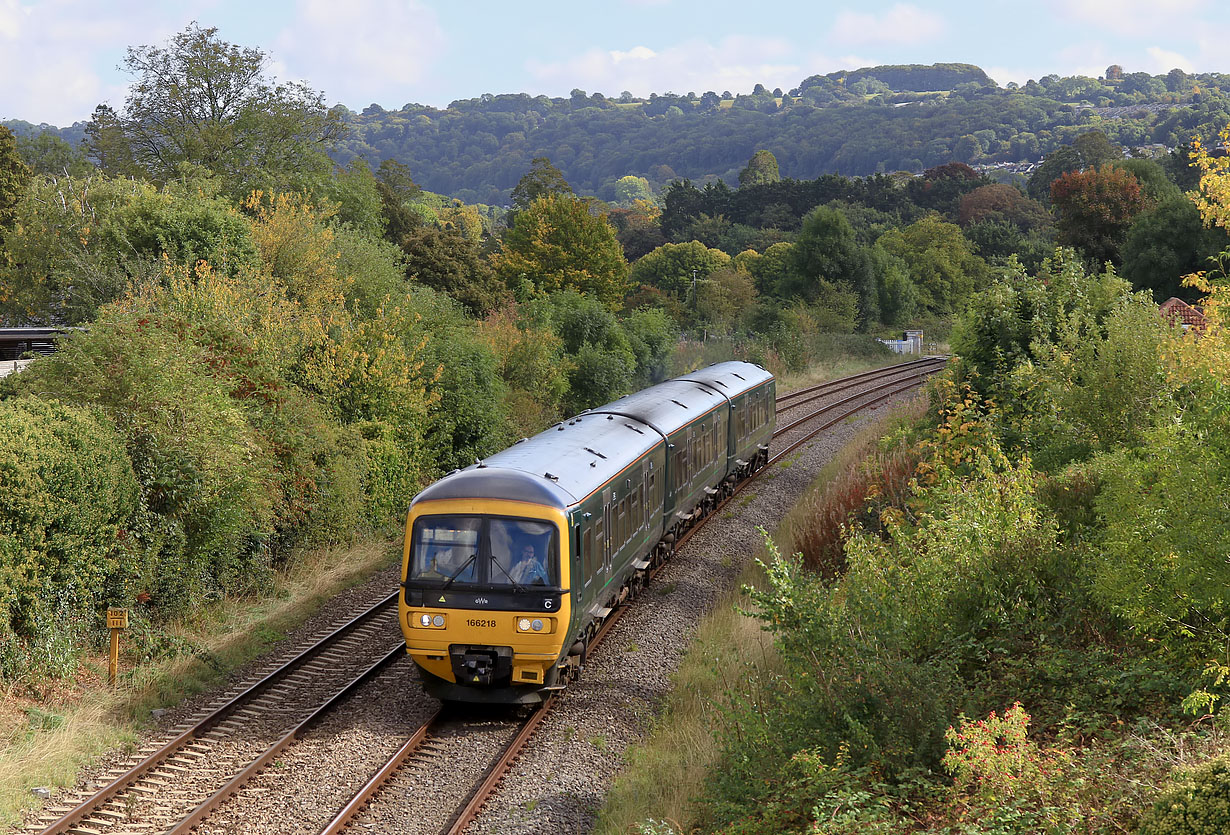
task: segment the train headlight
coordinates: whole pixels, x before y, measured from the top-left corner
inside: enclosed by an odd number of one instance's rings
[[[542,630],[543,626],[543,622],[539,619],[534,619],[531,625],[533,630],[537,632]]]
[[[546,634],[554,633],[555,629],[555,623],[553,618],[542,618],[520,617],[516,623],[517,632],[522,633],[533,633],[538,632]]]
[[[432,623],[431,615],[425,613],[420,616],[420,625],[424,627],[430,627]]]
[[[432,619],[432,625],[438,628],[442,628],[445,624],[445,617],[441,614],[436,614]]]
[[[518,622],[518,630],[524,632],[530,631],[531,627],[531,622],[529,618],[521,618]]]

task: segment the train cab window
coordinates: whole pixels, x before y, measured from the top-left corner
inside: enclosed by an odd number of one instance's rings
[[[411,566],[407,579],[445,583],[481,584],[490,586],[535,585],[559,586],[559,551],[557,527],[546,521],[505,517],[442,515],[421,517],[415,521],[411,545]]]

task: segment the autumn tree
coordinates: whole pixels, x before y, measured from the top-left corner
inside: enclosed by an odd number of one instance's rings
[[[563,290],[573,290],[594,296],[611,310],[619,308],[627,289],[628,266],[613,228],[605,217],[592,214],[586,202],[568,194],[547,194],[534,199],[525,210],[517,213],[514,225],[505,236],[503,250],[495,260],[496,269],[510,287],[517,288],[523,281],[530,282],[536,294],[548,294]]]
[[[1008,221],[1024,231],[1049,224],[1050,217],[1044,206],[1021,193],[1018,189],[1006,184],[993,184],[979,187],[961,197],[958,208],[958,217],[961,227],[987,221]]]
[[[1051,199],[1058,214],[1057,223],[1061,243],[1075,246],[1096,262],[1121,263],[1119,250],[1126,232],[1137,215],[1149,207],[1149,202],[1135,176],[1128,171],[1105,163],[1101,168],[1063,174],[1051,185]]]
[[[233,195],[242,195],[254,187],[278,187],[301,184],[306,175],[327,173],[333,167],[324,150],[345,132],[339,117],[325,106],[323,94],[297,82],[278,83],[267,74],[268,57],[261,49],[240,47],[219,39],[216,27],[203,28],[194,23],[172,37],[166,46],[148,45],[128,48],[122,67],[135,78],[119,120],[137,163],[152,179],[162,182],[174,177],[183,165],[199,166],[224,179]]]
[[[1047,202],[1051,196],[1051,184],[1064,173],[1098,167],[1110,161],[1122,159],[1123,155],[1122,147],[1112,142],[1101,131],[1089,131],[1078,136],[1073,142],[1050,153],[1029,178],[1028,195],[1039,202]]]

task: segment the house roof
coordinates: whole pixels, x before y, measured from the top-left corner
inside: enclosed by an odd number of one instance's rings
[[[1173,324],[1200,329],[1204,329],[1207,325],[1207,319],[1199,309],[1175,297],[1171,297],[1159,306],[1159,314]]]

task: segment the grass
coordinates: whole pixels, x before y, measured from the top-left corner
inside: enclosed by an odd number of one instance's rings
[[[674,687],[648,738],[626,751],[626,764],[607,796],[593,831],[598,835],[622,835],[638,831],[639,824],[646,820],[690,821],[692,798],[699,795],[710,768],[716,763],[721,748],[714,729],[721,727],[724,695],[739,679],[763,680],[781,669],[770,636],[753,620],[737,611],[747,601],[738,588],[756,583],[764,576],[760,566],[751,562],[742,573],[738,587],[727,594],[701,622],[691,646],[672,678]],[[888,415],[868,425],[819,473],[808,491],[808,497],[818,495],[873,451],[878,440],[899,417]],[[807,496],[779,527],[775,538],[785,552],[793,550],[795,533],[805,524]]]
[[[218,684],[231,671],[267,650],[277,640],[311,616],[334,595],[400,558],[400,549],[385,539],[372,539],[349,546],[306,551],[292,568],[278,575],[270,596],[233,599],[202,608],[163,628],[171,640],[194,651],[122,672],[119,686],[113,690],[105,684],[106,655],[83,657],[75,679],[42,685],[34,694],[20,693],[16,682],[0,700],[0,824],[20,824],[23,812],[38,805],[32,788],[71,786],[76,782],[78,770],[107,750],[118,748],[131,752],[154,709],[169,706]]]

